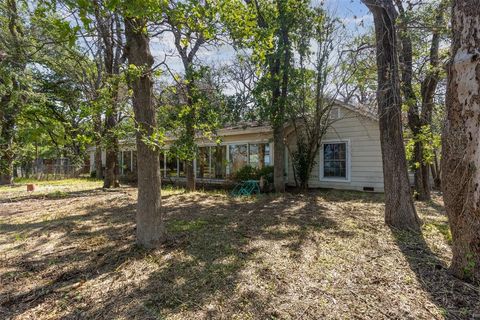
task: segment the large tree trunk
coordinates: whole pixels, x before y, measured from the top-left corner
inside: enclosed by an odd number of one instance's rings
[[[196,114],[195,116],[194,95],[193,89],[194,83],[194,78],[192,74],[191,66],[191,62],[188,62],[185,67],[187,71],[186,72],[187,85],[186,86],[187,100],[187,104],[190,109],[187,121],[186,122],[186,131],[188,138],[192,143],[192,148],[195,144],[195,132],[194,125]],[[185,163],[186,186],[186,190],[190,192],[195,191],[196,187],[196,180],[194,166],[194,159],[188,159]]]
[[[385,221],[388,226],[398,229],[420,230],[420,221],[416,212],[410,190],[402,131],[401,114],[401,104],[399,82],[395,22],[397,13],[391,0],[362,0],[373,14],[375,27],[377,49],[378,89],[377,94],[380,134],[384,178],[385,200]]]
[[[153,82],[151,78],[151,68],[154,62],[149,45],[149,37],[145,32],[146,20],[125,17],[126,53],[129,64],[134,66],[143,71],[141,75],[130,80],[130,84],[133,91],[133,107],[138,128],[136,136],[137,152],[138,195],[136,221],[137,225],[136,231],[138,244],[148,248],[157,247],[165,238],[165,230],[161,205],[161,178],[160,163],[158,153],[142,141],[145,136],[151,136],[157,126],[156,111],[153,101]]]
[[[116,110],[116,106],[111,106],[112,110],[108,110],[106,118],[105,125],[106,154],[105,168],[104,177],[104,188],[115,188],[119,187],[119,163],[118,158],[119,150],[118,139],[115,132],[114,132],[118,122],[117,119],[118,116]],[[114,105],[116,103],[116,99],[112,99]]]
[[[8,185],[13,183],[13,162],[14,158],[13,145],[13,141],[15,121],[15,114],[13,108],[10,107],[10,95],[8,94],[3,96],[0,102],[0,175],[0,185]]]
[[[426,165],[424,159],[423,142],[418,140],[423,125],[419,108],[417,96],[413,88],[413,50],[412,41],[408,27],[408,19],[401,0],[395,0],[396,4],[401,14],[400,22],[398,27],[401,46],[400,58],[402,74],[402,89],[406,103],[408,106],[408,125],[415,140],[413,154],[413,162],[415,166],[414,173],[414,185],[417,199],[423,201],[430,200],[430,186],[425,183],[425,178],[428,182],[428,170],[424,170]]]
[[[103,172],[102,153],[101,140],[102,130],[101,117],[100,113],[96,113],[93,118],[93,122],[96,135],[97,135],[95,139],[95,164],[94,162],[96,177],[98,179],[103,179]]]
[[[453,3],[452,21],[453,35],[451,54],[452,60],[448,67],[447,103],[447,113],[442,146],[442,183],[445,205],[452,233],[453,244],[452,249],[453,256],[451,270],[457,276],[464,279],[480,282],[480,143],[480,49],[480,7],[476,1],[458,0]]]
[[[118,154],[119,150],[118,139],[115,130],[118,124],[118,114],[117,109],[119,89],[119,81],[118,77],[120,70],[120,54],[122,45],[122,37],[120,33],[120,19],[116,13],[107,14],[100,12],[103,10],[97,0],[93,0],[95,10],[96,24],[103,47],[103,52],[104,65],[106,77],[105,82],[109,89],[108,91],[110,104],[107,109],[105,117],[106,153],[106,159],[104,177],[104,188],[114,188],[119,187],[119,171]]]
[[[14,144],[14,138],[16,119],[20,109],[23,98],[17,96],[13,104],[14,94],[18,95],[23,88],[18,78],[20,78],[26,67],[26,50],[21,40],[24,35],[22,21],[18,13],[17,2],[13,0],[9,0],[5,2],[5,12],[8,12],[6,18],[8,22],[8,27],[13,46],[11,49],[10,56],[7,56],[5,63],[9,64],[14,71],[11,81],[13,85],[13,90],[15,93],[10,92],[4,93],[0,100],[0,185],[13,184],[13,162],[15,157]],[[4,79],[0,79],[0,84],[4,84]]]

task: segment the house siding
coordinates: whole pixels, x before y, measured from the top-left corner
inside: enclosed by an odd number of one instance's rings
[[[374,188],[375,192],[384,192],[382,162],[378,121],[370,116],[366,116],[339,105],[339,118],[329,129],[323,138],[323,142],[343,141],[347,142],[348,157],[347,172],[347,177],[345,181],[321,179],[321,171],[322,159],[320,155],[321,147],[316,157],[316,164],[312,170],[309,181],[309,188],[328,188],[363,191],[365,187]],[[270,143],[270,155],[274,154],[273,135],[269,127],[264,126],[254,128],[222,130],[218,132],[221,145],[255,143]],[[286,166],[287,184],[295,187],[295,182],[290,154],[286,150]],[[290,149],[294,150],[296,138],[292,127],[286,127],[286,139]],[[218,141],[204,138],[198,138],[196,143],[200,146],[215,146]],[[120,145],[120,151],[135,150],[134,140]],[[167,148],[172,141],[166,141]],[[93,157],[94,148],[90,149]],[[91,163],[95,162],[92,156]],[[273,164],[273,156],[270,163]]]
[[[376,192],[384,192],[382,158],[378,125],[378,121],[371,118],[349,110],[340,106],[340,118],[333,124],[324,137],[322,141],[347,141],[350,154],[348,158],[347,170],[350,169],[347,181],[331,181],[321,180],[321,164],[320,149],[316,157],[316,164],[312,170],[309,181],[309,187],[314,188],[329,188],[355,190],[362,190],[366,187],[374,188]],[[289,157],[287,174],[288,176],[288,184],[294,186],[295,184],[291,159]],[[290,148],[295,148],[296,135],[292,134],[287,138]]]

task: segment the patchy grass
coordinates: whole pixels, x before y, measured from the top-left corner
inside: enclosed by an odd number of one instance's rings
[[[105,319],[320,319],[471,319],[473,314],[480,311],[478,289],[451,277],[445,269],[451,258],[447,223],[440,198],[436,197],[432,203],[417,205],[424,222],[423,236],[402,232],[393,232],[383,225],[383,195],[351,192],[319,191],[300,194],[270,195],[248,198],[232,198],[221,192],[199,192],[187,194],[179,189],[165,189],[163,202],[169,239],[161,248],[149,252],[134,246],[136,189],[128,187],[106,192],[102,190],[100,182],[80,180],[54,184],[39,184],[37,192],[27,194],[21,189],[0,190],[0,318],[25,319],[35,318],[48,319]]]

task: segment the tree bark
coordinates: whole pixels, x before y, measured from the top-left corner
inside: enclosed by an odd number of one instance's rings
[[[10,94],[3,96],[0,102],[0,119],[1,123],[0,130],[0,185],[8,185],[13,184],[13,162],[14,158],[13,145],[14,130],[15,124],[15,116],[13,108],[10,107]]]
[[[0,185],[13,184],[13,163],[15,156],[14,145],[14,141],[16,118],[20,110],[23,97],[19,97],[13,98],[14,94],[11,92],[7,92],[0,98]],[[11,67],[18,73],[23,73],[26,67],[26,50],[21,40],[24,36],[23,29],[23,25],[18,13],[17,1],[9,0],[5,2],[5,11],[7,13],[8,28],[13,44],[10,55],[6,57],[6,63],[11,64]],[[17,75],[12,76],[11,80],[13,89],[17,96],[22,89],[22,85],[19,80],[21,76]],[[0,83],[4,83],[3,79],[0,79]]]
[[[195,132],[194,125],[196,114],[195,115],[194,96],[193,88],[194,84],[194,79],[191,68],[192,68],[191,61],[189,61],[185,64],[187,84],[186,86],[187,100],[187,104],[190,108],[187,121],[186,119],[186,131],[188,138],[191,142],[193,147],[195,144]],[[186,186],[186,190],[190,192],[195,191],[196,187],[196,180],[194,166],[194,159],[187,159],[185,163]]]
[[[119,34],[120,22],[118,15],[110,12],[106,14],[102,11],[103,9],[97,0],[93,0],[95,11],[95,16],[99,35],[103,45],[103,58],[106,77],[105,82],[109,87],[110,101],[105,116],[106,153],[106,157],[103,188],[115,188],[119,187],[119,171],[118,154],[119,150],[118,139],[116,135],[115,130],[118,124],[118,116],[117,107],[118,101],[119,81],[118,76],[120,72],[120,57],[119,53],[123,44],[121,35]]]
[[[96,178],[99,179],[103,179],[103,169],[102,156],[101,137],[102,127],[101,122],[101,118],[100,113],[96,113],[93,120],[95,131],[98,136],[96,136],[95,141],[95,166]]]
[[[154,62],[149,45],[149,36],[145,33],[146,23],[144,19],[125,17],[126,54],[129,64],[142,70],[142,74],[129,80],[133,93],[133,105],[137,129],[136,137],[137,153],[138,195],[136,221],[137,225],[136,232],[138,244],[148,248],[156,247],[165,240],[165,230],[161,205],[161,179],[160,162],[158,154],[154,149],[145,144],[143,138],[147,136],[151,136],[157,126],[156,111],[153,100],[153,82],[151,78],[151,68]]]
[[[377,98],[384,179],[385,199],[385,224],[397,229],[420,231],[420,221],[416,212],[410,190],[404,144],[403,139],[401,117],[401,105],[398,70],[398,63],[395,20],[397,15],[392,0],[362,0],[373,14],[375,27],[377,52],[377,67],[378,85]]]
[[[452,59],[448,66],[448,77],[446,107],[447,113],[442,145],[442,183],[445,205],[452,233],[452,257],[451,271],[458,277],[470,281],[480,282],[480,145],[480,21],[480,6],[474,1],[458,0],[453,2],[452,19],[453,35],[451,51]]]
[[[396,5],[400,12],[401,16],[400,22],[398,27],[401,46],[401,51],[400,58],[402,74],[402,89],[408,108],[408,125],[415,140],[413,153],[414,173],[414,185],[417,199],[422,201],[431,200],[430,187],[428,183],[428,168],[426,171],[424,160],[423,142],[418,140],[423,125],[419,108],[419,102],[412,83],[413,75],[413,55],[412,40],[408,30],[406,14],[401,0],[396,0]],[[424,182],[426,178],[427,183]]]

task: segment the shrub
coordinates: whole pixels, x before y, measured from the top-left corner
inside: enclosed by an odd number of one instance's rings
[[[259,179],[258,170],[250,165],[246,165],[233,174],[233,180],[239,181],[252,180],[257,180]]]
[[[273,167],[271,166],[267,166],[261,169],[255,168],[249,165],[246,165],[233,174],[233,180],[237,181],[254,180],[259,180],[262,176],[265,180],[265,181],[269,183],[273,183]]]
[[[272,166],[267,166],[263,168],[258,170],[258,176],[259,178],[262,177],[264,178],[266,182],[271,183],[273,184],[274,178],[274,167]]]

